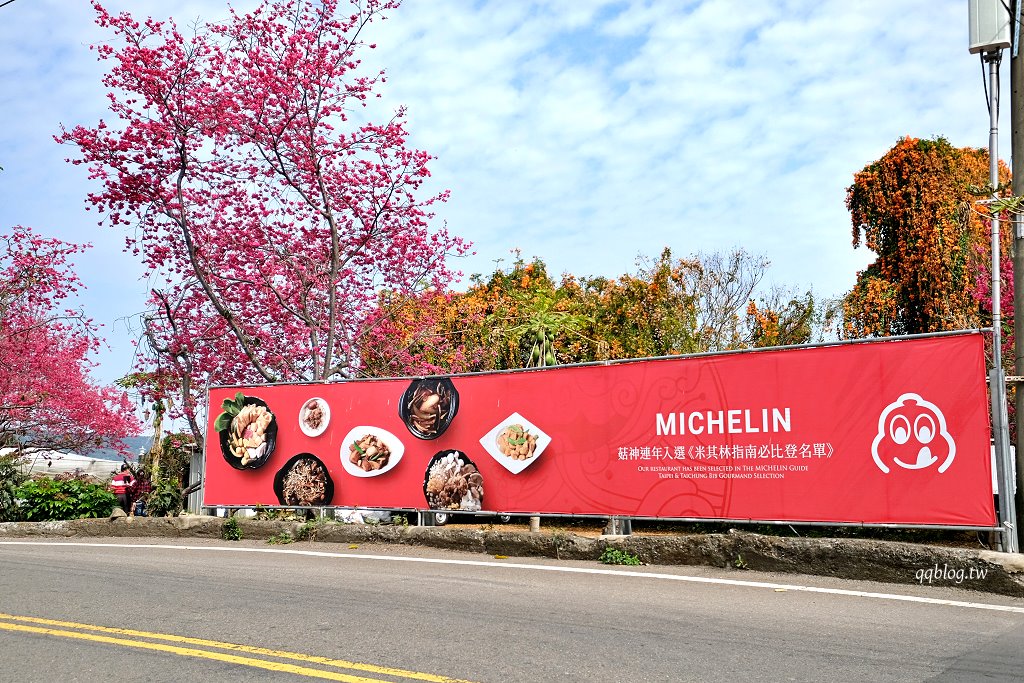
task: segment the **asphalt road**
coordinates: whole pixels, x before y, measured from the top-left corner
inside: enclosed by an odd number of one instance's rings
[[[148,540],[74,544],[57,541],[0,541],[0,681],[297,681],[305,678],[350,681],[442,681],[446,677],[469,681],[866,681],[1021,680],[1024,676],[1024,601],[926,585],[908,587],[686,567],[608,567],[595,563],[507,559],[404,547],[360,547],[299,543],[279,547],[257,542],[196,541],[155,545]]]

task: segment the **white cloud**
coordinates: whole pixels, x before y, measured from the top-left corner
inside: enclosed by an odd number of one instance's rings
[[[637,254],[654,255],[667,245],[679,256],[741,245],[772,260],[772,280],[837,295],[849,287],[871,254],[852,250],[844,197],[854,173],[883,154],[901,135],[946,136],[957,146],[987,145],[987,121],[978,59],[967,53],[967,12],[961,0],[922,0],[843,2],[710,0],[679,2],[645,0],[541,1],[406,0],[402,8],[369,34],[379,48],[364,57],[367,67],[388,69],[378,119],[404,103],[409,109],[411,144],[434,153],[434,189],[452,188],[452,200],[438,209],[438,221],[475,242],[477,255],[458,265],[467,272],[488,272],[515,247],[546,259],[553,272],[616,276],[633,269]],[[99,67],[86,45],[103,39],[84,3],[20,0],[0,10],[0,42],[6,47],[0,77],[0,227],[20,222],[63,237],[96,243],[82,270],[90,291],[82,303],[107,326],[140,307],[145,283],[136,282],[140,268],[120,251],[121,235],[95,228],[95,216],[82,210],[89,186],[81,170],[62,163],[68,152],[51,142],[61,123],[94,122],[104,111]],[[111,8],[178,18],[179,25],[227,14],[217,0],[117,2]],[[127,371],[125,330],[118,327],[101,375],[109,380]]]

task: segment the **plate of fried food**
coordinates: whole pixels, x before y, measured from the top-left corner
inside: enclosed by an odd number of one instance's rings
[[[404,452],[404,445],[395,435],[385,429],[373,426],[358,426],[350,430],[341,445],[341,462],[346,472],[355,477],[370,477],[379,476],[392,470],[400,461]]]
[[[322,398],[314,397],[307,400],[300,409],[299,414],[299,425],[302,432],[309,437],[317,437],[324,433],[328,426],[331,414],[329,404]]]
[[[535,462],[551,442],[551,437],[521,415],[516,412],[500,422],[480,440],[482,447],[500,464],[514,474],[518,474]]]

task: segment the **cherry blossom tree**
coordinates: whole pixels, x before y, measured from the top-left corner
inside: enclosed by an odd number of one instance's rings
[[[61,307],[82,285],[69,264],[70,258],[86,247],[40,237],[27,228],[17,227],[7,234],[0,234],[0,416],[0,446],[26,451],[70,451],[106,446],[119,447],[121,437],[137,434],[140,427],[125,393],[114,388],[98,386],[88,375],[94,364],[88,358],[101,345],[96,325],[79,311]]]
[[[427,193],[429,153],[408,147],[403,109],[375,123],[367,106],[384,80],[384,72],[364,74],[357,54],[374,46],[363,39],[371,23],[398,7],[398,0],[317,1],[267,0],[248,15],[231,10],[224,22],[201,25],[186,36],[173,21],[137,20],[127,13],[113,15],[94,1],[98,24],[114,38],[93,48],[111,67],[103,81],[115,121],[64,130],[57,140],[75,146],[81,155],[71,162],[85,165],[100,187],[88,199],[110,225],[131,227],[126,247],[142,258],[154,287],[143,323],[143,341],[155,370],[152,392],[181,391],[180,407],[198,435],[197,398],[209,383],[321,380],[357,375],[364,344],[388,342],[372,330],[383,323],[377,302],[382,291],[412,306],[428,288],[444,289],[454,276],[445,259],[464,253],[468,246],[442,229],[429,229],[432,204],[447,199],[447,192]]]

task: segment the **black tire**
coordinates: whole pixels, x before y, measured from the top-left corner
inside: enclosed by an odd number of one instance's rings
[[[505,524],[506,524],[510,523],[512,519],[512,515],[506,515],[502,514],[504,515],[498,515],[498,519],[500,523]]]
[[[443,512],[434,512],[434,526],[443,526],[447,524],[450,518],[449,513]]]

